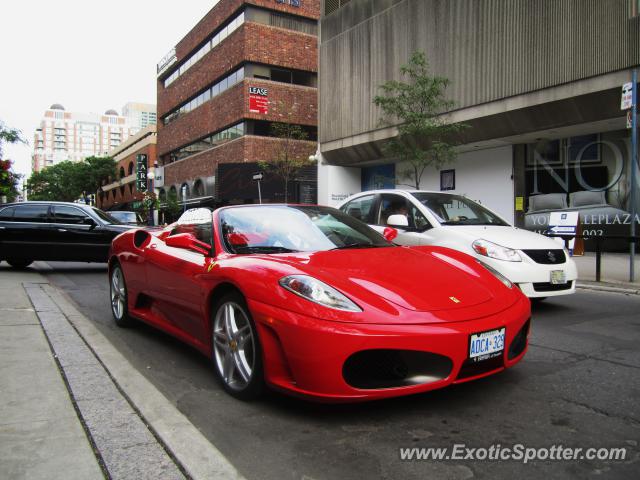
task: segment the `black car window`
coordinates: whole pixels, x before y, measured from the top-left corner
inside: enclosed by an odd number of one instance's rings
[[[48,220],[48,205],[28,205],[24,205],[16,206],[13,221],[20,222],[25,222],[46,223]]]
[[[372,211],[372,207],[374,203],[374,195],[366,195],[355,199],[341,207],[341,210],[347,214],[357,219],[369,224],[374,223],[371,217]]]
[[[88,215],[83,212],[79,209],[71,206],[60,205],[56,205],[54,208],[54,223],[71,224],[83,224],[88,217]]]
[[[13,207],[8,207],[1,210],[0,211],[0,221],[8,221],[12,219],[13,217],[15,208]]]
[[[408,200],[400,195],[392,194],[382,194],[379,208],[379,212],[375,223],[380,226],[387,226],[387,220],[392,215],[403,215],[407,218],[408,226],[414,228],[415,226],[413,216],[410,215],[411,205]]]

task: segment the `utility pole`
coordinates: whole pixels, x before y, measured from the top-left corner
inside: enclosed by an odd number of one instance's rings
[[[631,236],[636,236],[636,221],[637,211],[636,207],[637,191],[637,184],[636,171],[638,167],[637,122],[637,101],[638,97],[637,86],[637,68],[632,71],[632,116],[631,120],[632,134],[631,172],[631,196]],[[630,242],[630,282],[635,282],[635,241]]]

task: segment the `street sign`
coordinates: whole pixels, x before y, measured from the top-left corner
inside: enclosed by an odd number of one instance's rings
[[[259,181],[263,179],[263,173],[257,172],[259,173],[253,174],[252,179],[256,181]]]
[[[147,191],[147,155],[143,154],[138,154],[136,157],[136,190],[143,193]]]
[[[626,110],[632,108],[632,82],[629,82],[622,85],[621,109],[622,110]]]
[[[575,211],[571,212],[561,212],[551,212],[549,220],[548,229],[549,232],[561,236],[572,237],[568,244],[568,248],[571,255],[574,255],[574,249],[576,250],[575,254],[582,254],[583,250],[583,240],[581,239],[576,242],[575,236],[581,234],[581,229],[579,221],[579,212]]]

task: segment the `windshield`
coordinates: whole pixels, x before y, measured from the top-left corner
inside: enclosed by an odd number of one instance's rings
[[[321,251],[335,249],[389,247],[394,245],[385,240],[380,234],[363,223],[333,208],[314,206],[264,206],[228,208],[221,211],[220,218],[223,240],[228,250],[234,253],[281,253],[297,251]]]
[[[421,192],[411,192],[436,218],[443,225],[491,225],[508,226],[508,224],[486,208],[475,202],[462,196],[448,194]]]
[[[97,208],[93,207],[92,209],[95,214],[104,222],[107,224],[118,224],[123,223],[118,220],[105,212]]]

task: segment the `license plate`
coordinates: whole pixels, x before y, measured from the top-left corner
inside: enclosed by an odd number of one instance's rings
[[[550,274],[550,280],[551,284],[563,284],[567,283],[566,276],[565,272],[562,270],[553,270]]]
[[[469,358],[476,362],[500,356],[504,349],[505,331],[504,326],[503,328],[469,335],[470,336],[469,351]]]

